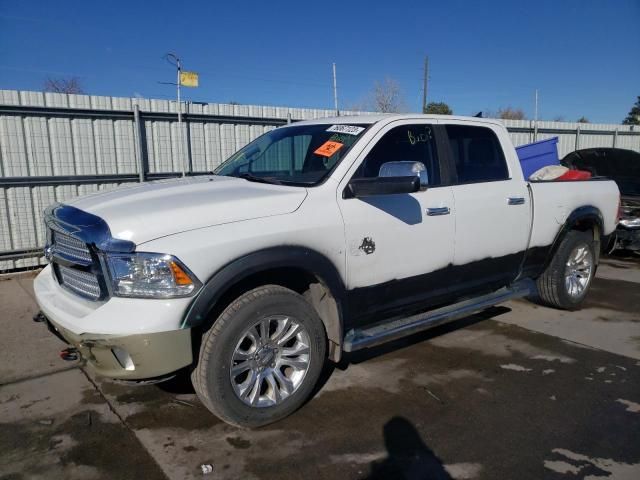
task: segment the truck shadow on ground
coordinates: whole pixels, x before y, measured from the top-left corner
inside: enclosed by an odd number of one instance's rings
[[[454,331],[465,328],[483,321],[493,319],[501,315],[511,312],[510,308],[502,306],[495,306],[473,315],[468,316],[448,324],[443,325],[377,346],[350,353],[345,353],[339,363],[326,362],[325,366],[318,382],[307,402],[311,401],[323,388],[329,380],[336,369],[346,371],[350,365],[354,365],[404,349]]]
[[[406,419],[402,417],[394,417],[384,425],[383,430],[384,443],[388,456],[381,460],[372,462],[370,466],[370,473],[366,480],[398,479],[407,480],[448,480],[452,478],[447,472],[442,462],[435,454],[423,441],[417,429]]]
[[[621,265],[611,264],[612,267],[626,269],[633,268],[638,265],[640,265],[640,254],[629,250],[620,249],[608,254],[603,257],[605,259],[617,260],[622,261],[631,262],[631,265]]]
[[[196,393],[190,378],[190,371],[186,369],[178,372],[175,377],[155,385],[157,388],[167,393],[179,395],[190,394],[194,394]]]
[[[593,282],[589,292],[584,300],[583,309],[594,308],[598,308],[627,313],[632,314],[637,314],[640,304],[640,289],[636,283],[626,281],[601,278],[596,277]],[[614,296],[611,292],[615,292]]]
[[[431,339],[475,324],[511,312],[510,308],[502,306],[496,306],[475,314],[447,324],[374,347],[351,353],[345,353],[341,361],[337,364],[327,361],[312,395],[310,395],[308,401],[312,400],[330,379],[335,369],[346,371],[350,365],[359,363],[394,352]],[[171,379],[157,384],[156,387],[165,392],[172,394],[195,394],[188,370],[183,370]]]

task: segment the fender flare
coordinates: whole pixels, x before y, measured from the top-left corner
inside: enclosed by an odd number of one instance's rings
[[[586,223],[597,226],[599,233],[599,237],[598,241],[601,243],[604,236],[604,218],[600,210],[596,206],[588,205],[577,208],[570,213],[563,225],[556,235],[546,258],[543,270],[547,267],[555,255],[561,243],[569,231],[572,230],[581,223]],[[595,253],[599,258],[599,250]]]
[[[278,268],[296,268],[312,274],[317,278],[329,289],[337,304],[340,323],[342,323],[343,305],[346,290],[340,274],[334,264],[325,256],[309,248],[297,246],[280,246],[255,251],[233,260],[220,269],[207,280],[187,310],[182,323],[182,328],[189,328],[197,326],[203,323],[211,310],[229,288],[254,274]]]
[[[519,277],[536,278],[544,272],[547,268],[556,254],[561,243],[569,231],[578,226],[581,222],[597,226],[600,233],[599,241],[603,244],[604,224],[603,217],[599,209],[590,205],[585,205],[574,210],[570,213],[565,221],[556,234],[553,241],[550,245],[534,247],[528,249],[522,264]],[[599,255],[599,251],[595,253]]]

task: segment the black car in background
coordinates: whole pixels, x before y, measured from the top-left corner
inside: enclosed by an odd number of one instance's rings
[[[640,252],[640,153],[629,150],[613,148],[591,148],[572,152],[565,156],[560,163],[569,168],[589,171],[594,176],[604,176],[616,181],[621,194],[621,218],[616,231],[615,244],[609,249],[626,249]]]

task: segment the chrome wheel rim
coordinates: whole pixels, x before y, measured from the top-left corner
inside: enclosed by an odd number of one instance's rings
[[[594,265],[593,256],[589,247],[585,244],[581,244],[574,248],[568,258],[565,271],[565,287],[568,294],[573,298],[577,298],[582,296],[587,288],[591,279]]]
[[[300,387],[310,366],[310,337],[305,328],[292,317],[281,315],[272,315],[261,319],[243,333],[233,352],[230,370],[230,378],[235,394],[246,404],[252,407],[268,407],[280,404]]]

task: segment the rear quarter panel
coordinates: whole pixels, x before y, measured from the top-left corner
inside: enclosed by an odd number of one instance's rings
[[[589,181],[555,182],[530,182],[532,192],[534,209],[533,224],[530,247],[544,247],[552,244],[557,234],[573,211],[581,207],[590,206],[597,208],[601,212],[603,219],[604,235],[611,234],[615,229],[619,198],[619,191],[615,182],[608,180],[593,180]]]

